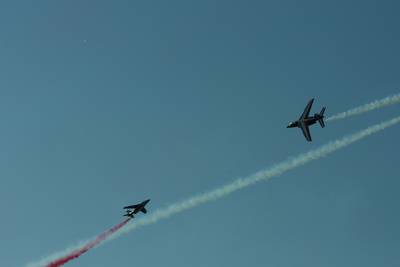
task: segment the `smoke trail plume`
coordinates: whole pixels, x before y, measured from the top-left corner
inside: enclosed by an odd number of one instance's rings
[[[105,232],[98,236],[93,240],[86,243],[86,244],[82,245],[66,254],[62,253],[63,256],[54,259],[49,262],[49,260],[44,260],[39,263],[32,265],[33,266],[37,266],[56,267],[61,266],[79,257],[105,240],[111,235],[116,232],[129,222],[130,218],[129,218],[124,221]]]
[[[163,209],[155,211],[152,215],[132,223],[121,231],[111,236],[108,240],[111,240],[123,234],[131,231],[139,227],[158,222],[159,220],[167,218],[173,215],[184,211],[205,203],[219,199],[236,191],[261,181],[267,181],[272,178],[280,175],[286,172],[328,155],[340,149],[348,146],[368,136],[383,130],[400,122],[400,116],[375,125],[348,136],[330,142],[318,148],[288,159],[269,168],[265,169],[245,178],[238,179],[228,184],[213,190],[190,198],[181,202],[173,204]]]
[[[387,106],[395,104],[400,103],[400,94],[396,94],[396,95],[389,96],[379,100],[374,101],[370,103],[357,107],[341,113],[331,116],[326,119],[326,121],[330,121],[342,119],[353,116],[365,113],[366,112],[381,108]]]
[[[328,155],[340,149],[348,146],[364,138],[383,130],[400,122],[400,116],[390,120],[371,126],[363,130],[328,143],[310,151],[288,159],[269,168],[265,169],[245,178],[238,179],[228,184],[208,192],[194,196],[186,200],[171,205],[163,209],[160,209],[145,217],[129,224],[120,230],[106,237],[103,243],[112,240],[137,228],[158,222],[160,220],[165,219],[174,215],[202,204],[216,200],[248,186],[263,181],[267,181],[272,178],[280,175],[286,172]],[[32,267],[47,266],[44,262],[51,262],[51,259],[55,259],[53,255],[44,260],[40,263],[34,263],[27,266]],[[71,253],[71,249],[61,252],[63,255]]]

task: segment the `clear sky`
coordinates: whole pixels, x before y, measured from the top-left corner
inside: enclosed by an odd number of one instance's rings
[[[268,166],[336,138],[398,115],[400,108],[395,106],[343,121],[329,123],[325,129],[312,127],[313,143],[306,143],[299,129],[286,129],[287,122],[297,119],[309,98],[316,97],[313,112],[327,105],[327,116],[400,91],[400,22],[398,1],[278,1],[188,0],[150,1],[3,1],[0,7],[0,116],[1,120],[0,143],[0,266],[18,267],[102,232],[121,221],[121,207],[151,197],[148,212],[253,173]],[[271,181],[247,188],[219,201],[207,204],[131,233],[86,254],[67,266],[91,267],[122,266],[231,267],[236,266],[313,267],[400,266],[399,163],[398,157],[400,128],[397,126]]]

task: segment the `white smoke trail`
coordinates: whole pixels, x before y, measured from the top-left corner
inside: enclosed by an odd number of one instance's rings
[[[161,220],[208,202],[216,200],[232,193],[236,191],[261,181],[267,181],[273,177],[278,176],[286,172],[323,157],[362,139],[368,136],[383,130],[400,122],[400,116],[372,126],[358,132],[330,142],[320,147],[286,160],[271,167],[244,178],[238,179],[228,184],[208,192],[195,196],[183,201],[171,205],[163,209],[160,209],[141,219],[133,221],[124,228],[109,237],[106,241],[110,241],[139,227],[155,223]],[[57,257],[52,255],[36,263],[27,264],[27,267],[35,267],[46,266],[46,263],[52,262]],[[78,248],[74,247],[57,254],[57,256],[61,255],[65,255]]]
[[[378,100],[372,102],[349,110],[329,117],[325,121],[330,121],[342,119],[352,116],[363,114],[363,113],[395,104],[400,103],[400,94],[395,94],[397,95],[388,96],[382,99]]]

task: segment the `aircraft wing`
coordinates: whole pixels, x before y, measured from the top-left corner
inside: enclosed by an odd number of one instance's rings
[[[311,142],[312,140],[308,125],[307,125],[304,123],[300,123],[300,127],[307,141]]]
[[[130,205],[132,206],[126,206],[122,208],[124,209],[135,209],[139,206],[137,205]]]
[[[311,99],[308,103],[303,112],[300,118],[299,119],[299,120],[303,120],[303,119],[308,117],[312,106],[313,104],[314,99]]]

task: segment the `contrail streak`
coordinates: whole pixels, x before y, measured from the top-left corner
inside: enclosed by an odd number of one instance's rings
[[[241,178],[211,191],[191,197],[181,202],[176,203],[162,209],[156,211],[146,217],[133,222],[127,225],[119,231],[109,236],[102,244],[108,241],[112,240],[137,228],[158,222],[160,220],[168,218],[176,214],[195,207],[205,203],[213,201],[228,195],[238,190],[262,181],[267,181],[272,178],[280,175],[286,172],[328,155],[340,149],[348,146],[364,138],[381,131],[400,122],[400,116],[392,119],[369,127],[363,130],[328,143],[310,151],[288,159],[269,168],[265,169],[245,178]],[[27,266],[34,267],[43,266],[43,262],[48,262],[55,257],[51,256],[41,262],[42,265],[34,263]],[[71,249],[61,253],[67,254],[71,252]]]
[[[130,218],[129,218],[115,226],[98,236],[94,239],[92,241],[86,242],[74,249],[69,249],[69,252],[65,251],[62,253],[58,253],[59,256],[54,255],[53,259],[45,259],[38,263],[31,265],[34,266],[59,267],[79,257],[91,249],[97,246],[111,235],[121,229],[125,225],[129,222]]]
[[[395,104],[400,103],[400,94],[396,94],[394,95],[385,97],[385,98],[378,100],[372,102],[349,110],[329,117],[325,120],[327,121],[331,121],[338,120],[353,116],[362,114],[376,109],[383,108],[383,107]]]

